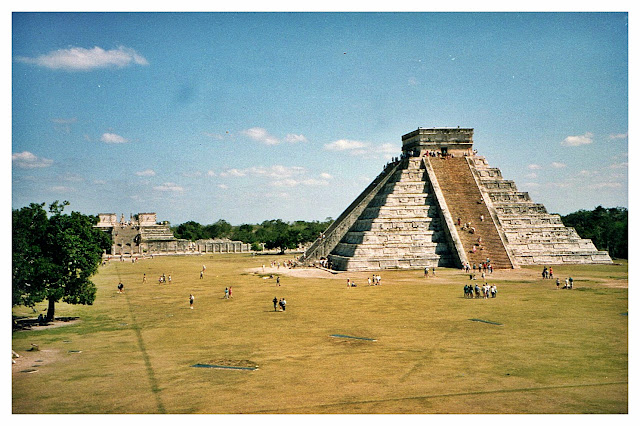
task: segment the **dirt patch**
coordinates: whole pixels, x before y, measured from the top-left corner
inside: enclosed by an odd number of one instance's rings
[[[343,279],[342,275],[329,272],[329,271],[317,268],[290,268],[282,267],[278,268],[274,267],[256,268],[251,268],[245,271],[260,276],[265,275],[265,281],[272,280],[267,276],[272,275],[274,276],[273,281],[277,275],[288,276],[298,278],[316,278],[339,279]]]
[[[16,363],[12,363],[12,375],[19,374],[23,374],[28,372],[37,374],[40,369],[49,365],[57,361],[61,358],[62,354],[60,350],[44,349],[36,351],[26,350],[17,350],[14,347],[14,351],[18,353],[19,357],[13,359]]]

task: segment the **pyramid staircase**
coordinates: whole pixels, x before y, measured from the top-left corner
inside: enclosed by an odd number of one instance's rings
[[[470,265],[475,264],[479,265],[489,259],[494,268],[512,268],[513,264],[506,250],[498,229],[486,204],[467,161],[467,157],[445,157],[429,158],[424,158],[432,167],[447,205],[449,212],[455,223],[459,237]],[[471,229],[463,229],[464,224],[470,222]],[[457,223],[460,218],[460,225]]]
[[[573,228],[564,226],[559,215],[548,213],[544,205],[532,201],[528,193],[518,191],[514,182],[503,178],[499,169],[490,167],[484,157],[476,156],[469,160],[471,168],[475,173],[479,185],[495,212],[499,227],[503,232],[506,246],[513,259],[518,265],[539,264],[577,264],[612,263],[611,259],[606,251],[599,251],[590,239],[582,239]]]
[[[435,198],[429,190],[425,169],[420,158],[407,158],[372,199],[330,254],[329,258],[335,270],[361,270],[403,268],[422,268],[426,266],[453,266],[454,262],[447,243]]]

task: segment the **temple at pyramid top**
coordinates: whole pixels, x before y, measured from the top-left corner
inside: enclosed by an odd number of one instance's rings
[[[528,193],[519,191],[513,181],[504,179],[499,169],[490,167],[485,159],[473,147],[473,128],[420,128],[402,136],[402,155],[385,166],[383,170],[345,210],[305,253],[302,259],[306,264],[320,264],[336,270],[372,270],[398,268],[451,267],[479,266],[488,263],[494,268],[515,268],[524,265],[611,263],[608,252],[597,250],[590,240],[581,238],[573,228],[565,227],[558,214],[549,214],[543,205],[532,201]]]
[[[472,155],[473,135],[473,128],[461,128],[420,128],[402,136],[402,151],[409,153],[417,150],[422,151],[427,150],[440,152],[441,154],[468,155]]]

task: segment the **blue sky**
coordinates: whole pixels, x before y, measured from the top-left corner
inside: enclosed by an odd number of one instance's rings
[[[34,202],[71,201],[71,208],[88,214],[158,212],[158,219],[178,224],[191,219],[207,225],[223,218],[233,224],[256,223],[269,219],[318,220],[339,215],[401,149],[401,136],[419,127],[474,127],[475,148],[522,190],[556,214],[597,207],[628,206],[628,24],[627,13],[14,13],[12,19],[12,209]]]

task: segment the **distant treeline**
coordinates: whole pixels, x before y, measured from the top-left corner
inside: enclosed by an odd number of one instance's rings
[[[245,224],[234,226],[224,220],[219,220],[213,224],[202,225],[192,220],[171,228],[176,237],[193,241],[200,239],[228,238],[232,240],[252,244],[252,249],[260,250],[263,246],[268,249],[278,248],[282,251],[295,248],[300,244],[313,242],[334,221],[329,217],[322,221],[305,221],[285,222],[279,219],[265,221],[259,224]],[[628,210],[622,207],[606,208],[599,206],[592,211],[581,210],[561,217],[565,226],[573,227],[583,239],[591,239],[598,250],[607,250],[612,258],[628,259]]]
[[[278,248],[282,251],[295,248],[300,244],[312,242],[334,221],[329,217],[322,222],[318,221],[307,222],[303,221],[285,222],[279,219],[275,220],[266,220],[259,224],[245,224],[234,226],[224,220],[219,220],[213,224],[202,225],[192,220],[171,228],[175,237],[189,240],[225,238],[251,244],[253,250],[261,250],[263,243],[265,248],[270,249]]]
[[[598,206],[593,211],[581,210],[561,217],[565,226],[573,227],[582,238],[591,239],[595,246],[600,250],[606,250],[612,258],[628,259],[628,210],[622,207],[608,208]]]

